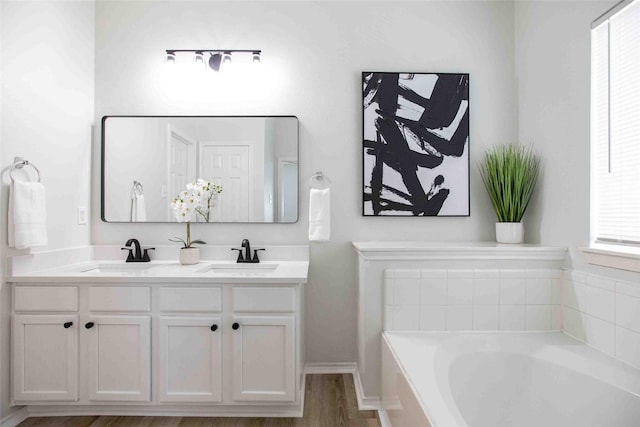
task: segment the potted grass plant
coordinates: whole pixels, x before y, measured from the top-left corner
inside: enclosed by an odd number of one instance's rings
[[[501,243],[517,244],[524,242],[524,232],[522,220],[530,201],[538,178],[540,166],[540,158],[533,153],[531,147],[526,147],[519,144],[497,145],[486,152],[484,158],[479,164],[479,170],[482,180],[487,191],[498,220],[496,224],[496,242]]]

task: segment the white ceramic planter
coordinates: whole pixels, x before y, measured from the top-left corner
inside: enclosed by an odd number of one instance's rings
[[[192,247],[190,248],[180,248],[180,254],[179,258],[180,264],[187,265],[197,264],[199,261],[199,248]]]
[[[498,243],[517,244],[523,243],[524,239],[524,230],[522,222],[496,222],[496,240]]]

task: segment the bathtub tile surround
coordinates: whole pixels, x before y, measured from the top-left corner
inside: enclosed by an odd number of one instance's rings
[[[446,324],[450,330],[457,331],[461,331],[470,330],[472,327],[472,305],[448,305],[446,308]]]
[[[500,305],[473,305],[473,324],[474,330],[496,330],[499,328],[500,310]],[[440,330],[446,330],[444,328]]]
[[[640,369],[640,285],[575,270],[547,269],[456,269],[388,269],[384,271],[384,331],[562,331],[600,351]]]
[[[523,305],[505,304],[500,307],[501,330],[516,331],[518,330],[521,331],[525,330],[525,325],[526,323],[524,307]]]
[[[384,331],[417,331],[526,330],[560,330],[561,279],[562,271],[558,269],[507,269],[503,270],[489,269],[388,269],[384,271],[385,302]]]
[[[640,368],[640,284],[621,281],[598,275],[573,270],[564,272],[562,280],[562,326],[565,333],[601,351],[637,368]]]
[[[412,331],[489,331],[560,330],[562,307],[560,274],[566,254],[566,248],[531,245],[501,245],[491,242],[390,242],[372,241],[352,243],[358,255],[358,349],[357,384],[359,404],[363,408],[378,408],[380,404],[381,334],[382,330]]]

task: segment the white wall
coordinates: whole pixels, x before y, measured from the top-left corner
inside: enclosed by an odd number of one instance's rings
[[[518,111],[519,141],[531,143],[543,159],[543,173],[529,211],[525,218],[527,239],[532,243],[568,246],[570,254],[568,267],[624,280],[640,281],[640,275],[623,271],[591,266],[586,263],[579,248],[589,246],[590,217],[590,23],[614,5],[615,1],[519,2],[515,2],[515,49],[516,77],[518,88]]]
[[[311,244],[310,280],[306,296],[306,362],[351,362],[356,360],[356,258],[350,243],[354,240],[492,240],[494,217],[477,175],[475,163],[471,165],[471,218],[362,218],[361,71],[469,72],[471,76],[471,160],[477,159],[489,145],[513,141],[517,138],[513,33],[514,5],[510,2],[379,1],[373,2],[137,2],[99,1],[96,6],[96,118],[110,114],[180,115],[293,114],[300,119],[300,211],[297,225],[227,224],[194,225],[193,235],[213,244],[236,245],[245,237],[259,244],[303,244],[307,242],[308,180],[314,171],[321,170],[332,179],[332,241],[327,244]],[[210,76],[188,76],[171,80],[163,71],[163,50],[198,47],[263,49],[263,62],[258,77]],[[125,224],[104,224],[93,214],[92,242],[121,244],[131,237],[139,237],[144,244],[160,244],[183,230],[181,225]],[[93,212],[99,212],[99,155],[94,153]]]
[[[46,2],[16,1],[1,1],[0,5],[1,68],[0,130],[2,181],[0,220],[0,252],[7,256],[29,252],[7,249],[6,222],[9,176],[6,167],[11,165],[14,156],[22,156],[37,165],[42,174],[42,181],[47,189],[48,230],[49,245],[38,250],[86,245],[90,243],[88,225],[77,225],[77,206],[90,206],[90,169],[94,90],[94,3],[86,1]],[[0,418],[8,415],[9,383],[9,289],[3,282],[0,294],[2,319],[0,337],[2,368],[0,372]]]

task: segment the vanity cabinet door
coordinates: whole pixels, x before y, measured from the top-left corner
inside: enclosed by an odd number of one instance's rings
[[[233,380],[233,398],[237,401],[266,401],[295,402],[295,316],[270,316],[234,316],[231,328],[233,347]]]
[[[75,401],[78,397],[78,319],[77,315],[14,315],[12,324],[13,350],[13,385],[14,399],[19,402],[36,401]]]
[[[81,327],[85,336],[88,347],[88,353],[89,399],[93,401],[150,401],[150,337],[151,333],[149,316],[88,316]]]
[[[220,316],[194,317],[160,317],[159,341],[160,345],[159,356],[160,363],[158,372],[159,376],[159,401],[164,402],[221,402],[222,393],[221,340],[223,330]]]

